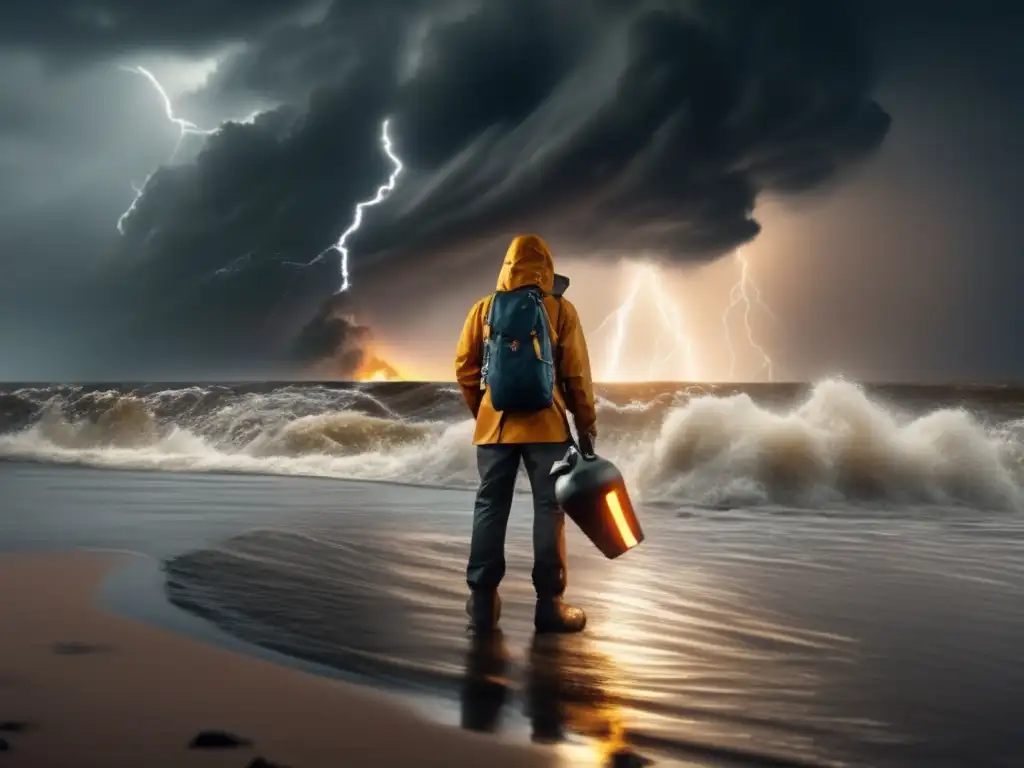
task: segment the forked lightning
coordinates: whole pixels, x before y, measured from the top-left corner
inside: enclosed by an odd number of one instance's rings
[[[660,321],[660,332],[657,338],[647,373],[648,379],[679,380],[692,380],[697,377],[694,346],[690,335],[685,328],[685,318],[681,307],[672,298],[663,286],[656,268],[650,265],[637,265],[633,271],[630,289],[624,302],[605,318],[595,333],[599,334],[607,325],[612,324],[612,334],[607,358],[598,378],[606,381],[618,381],[624,378],[622,359],[628,328],[641,298],[646,302],[652,302]],[[667,339],[668,351],[662,352]]]
[[[164,88],[152,72],[141,66],[128,67],[122,65],[121,70],[144,77],[158,93],[163,103],[165,115],[169,121],[178,127],[179,134],[173,150],[168,158],[167,163],[173,163],[186,137],[190,135],[209,136],[220,130],[221,126],[210,129],[201,128],[187,119],[178,117],[175,113],[172,101]],[[123,235],[126,220],[135,209],[152,174],[151,172],[141,186],[131,183],[135,196],[128,207],[117,220],[117,229]],[[260,113],[258,109],[245,118],[235,122],[246,123],[252,123]]]
[[[311,263],[315,263],[332,251],[337,251],[341,257],[341,284],[337,292],[341,293],[347,291],[350,286],[348,258],[349,254],[346,244],[349,237],[358,230],[362,223],[364,209],[377,205],[384,201],[394,189],[398,178],[404,167],[401,161],[395,153],[389,133],[390,119],[385,119],[382,124],[381,142],[383,150],[394,166],[387,183],[379,187],[375,196],[356,205],[351,225],[342,233],[337,242],[320,253]]]
[[[737,249],[735,257],[740,266],[740,276],[730,290],[729,301],[722,315],[722,320],[725,330],[726,343],[730,354],[729,379],[734,378],[737,359],[735,348],[733,344],[729,320],[734,309],[742,308],[742,320],[748,345],[760,358],[761,365],[759,370],[764,370],[769,381],[773,380],[773,361],[761,344],[755,340],[751,322],[751,314],[756,305],[774,320],[777,320],[773,312],[763,301],[760,288],[752,276],[749,261],[741,249]]]
[[[610,334],[607,355],[597,377],[604,381],[624,381],[629,376],[623,363],[623,353],[626,346],[628,329],[641,302],[654,308],[658,314],[660,330],[655,342],[646,373],[647,380],[675,380],[692,381],[699,378],[692,335],[686,328],[685,313],[679,301],[673,298],[664,287],[656,268],[650,265],[639,265],[632,273],[625,300],[603,320],[595,333],[599,334],[610,326]],[[773,380],[774,363],[762,345],[756,341],[752,325],[752,313],[756,305],[775,320],[775,315],[763,301],[760,289],[753,277],[749,261],[741,250],[736,250],[735,258],[740,267],[740,274],[731,289],[722,319],[725,330],[725,340],[730,356],[729,379],[734,377],[737,357],[729,321],[734,311],[740,311],[748,345],[758,356],[769,381]]]

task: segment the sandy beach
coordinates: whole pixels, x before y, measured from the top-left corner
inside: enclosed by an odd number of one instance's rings
[[[9,747],[0,757],[5,766],[76,766],[246,766],[259,757],[275,765],[309,768],[316,766],[551,766],[557,761],[553,752],[433,724],[379,694],[243,656],[108,613],[96,606],[92,595],[104,575],[131,556],[79,551],[60,555],[16,554],[0,557],[0,579],[4,595],[0,619],[0,721],[8,724],[1,736]],[[189,742],[202,730],[221,730],[253,742],[237,748],[190,749]]]

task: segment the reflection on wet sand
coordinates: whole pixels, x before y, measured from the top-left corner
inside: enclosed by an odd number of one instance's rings
[[[500,630],[492,633],[472,636],[466,658],[466,671],[461,692],[461,727],[468,730],[483,732],[493,732],[499,729],[502,711],[512,696],[512,683],[508,677],[509,657],[503,634]]]
[[[598,650],[605,645],[585,635],[534,635],[523,671],[516,670],[502,631],[470,638],[461,693],[461,727],[478,732],[498,732],[504,730],[503,716],[516,706],[522,706],[533,742],[553,745],[564,753],[565,765],[589,765],[613,768],[638,768],[652,763],[643,753],[650,751],[658,764],[727,768],[758,766],[765,768],[821,768],[835,763],[809,757],[772,755],[757,748],[757,713],[733,712],[733,719],[742,726],[732,739],[721,737],[702,720],[699,708],[667,708],[676,724],[683,713],[688,713],[686,728],[674,728],[671,734],[658,735],[656,730],[637,726],[659,719],[656,713],[635,708],[636,699],[627,683],[630,674],[617,658]],[[523,689],[517,697],[517,680],[523,680]]]
[[[594,651],[586,637],[558,635],[535,635],[531,644],[525,672],[525,686],[522,702],[530,727],[531,740],[538,743],[559,744],[574,735],[584,737],[592,746],[599,764],[608,763],[614,756],[625,757],[624,731],[618,709],[607,692],[615,671],[610,658]],[[510,673],[511,660],[502,632],[472,637],[466,657],[466,670],[461,698],[461,725],[465,729],[490,732],[499,730],[503,711],[515,699],[514,684]],[[645,761],[634,755],[632,762],[614,762],[625,765],[642,765]]]

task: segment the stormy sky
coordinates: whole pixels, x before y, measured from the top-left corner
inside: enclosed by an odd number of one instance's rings
[[[425,376],[447,378],[456,335],[469,302],[491,288],[508,239],[526,230],[544,235],[569,270],[588,331],[622,298],[614,277],[622,259],[652,259],[675,287],[705,280],[744,245],[779,322],[761,332],[791,380],[838,371],[870,379],[1018,379],[1024,376],[1018,190],[1024,165],[1024,12],[1016,2],[821,2],[817,0],[391,0],[40,1],[0,7],[0,376],[12,380],[346,376],[356,369],[372,337],[397,360],[413,355]],[[379,145],[383,119],[405,168],[387,201],[365,211],[363,227],[348,241],[351,290],[339,296],[340,255],[327,249],[350,224],[355,203],[373,196],[393,168]],[[138,65],[154,73],[192,132],[183,136]]]

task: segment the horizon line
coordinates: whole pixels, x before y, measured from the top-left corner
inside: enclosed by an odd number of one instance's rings
[[[166,379],[23,380],[0,378],[0,388],[15,387],[68,386],[73,387],[183,385],[314,385],[326,386],[353,385],[389,386],[415,384],[449,385],[459,386],[454,380],[413,379],[377,380],[298,378],[170,378]],[[1017,380],[995,379],[929,381],[873,379],[861,379],[837,374],[821,376],[814,379],[765,381],[749,380],[668,380],[607,381],[593,380],[594,385],[610,387],[665,386],[723,387],[730,386],[785,387],[813,385],[827,380],[842,380],[858,385],[882,387],[910,386],[919,387],[957,387],[990,388],[1024,387],[1024,379]]]

